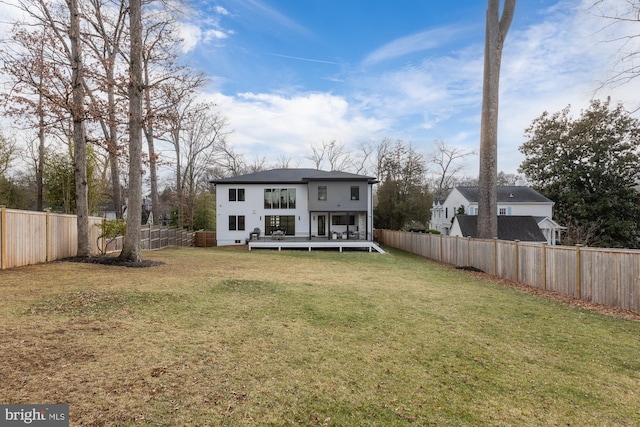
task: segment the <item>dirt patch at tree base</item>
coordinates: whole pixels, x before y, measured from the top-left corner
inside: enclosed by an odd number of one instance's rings
[[[165,265],[164,262],[148,260],[137,261],[133,261],[115,256],[92,256],[88,257],[72,257],[59,260],[62,262],[69,262],[88,263],[112,266],[117,266],[135,268],[145,268]]]

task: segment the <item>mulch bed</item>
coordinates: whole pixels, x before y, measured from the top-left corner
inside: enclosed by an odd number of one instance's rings
[[[73,257],[62,259],[63,262],[69,262],[88,263],[112,266],[118,266],[134,268],[146,268],[164,265],[164,262],[148,260],[143,260],[137,262],[115,256],[92,256],[88,257]]]

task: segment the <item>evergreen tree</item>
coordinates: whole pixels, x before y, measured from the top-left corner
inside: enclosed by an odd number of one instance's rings
[[[623,109],[622,105],[611,106],[609,99],[605,102],[596,100],[576,119],[570,118],[570,106],[555,114],[544,113],[534,121],[526,131],[527,141],[519,148],[526,158],[519,168],[535,188],[555,202],[555,216],[558,221],[569,228],[564,242],[568,244],[582,244],[605,247],[640,248],[640,194],[637,189],[640,178],[640,157],[638,150],[640,143],[640,122]]]

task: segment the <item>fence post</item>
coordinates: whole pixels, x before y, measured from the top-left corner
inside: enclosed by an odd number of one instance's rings
[[[581,249],[582,245],[578,244],[576,246],[576,279],[575,294],[575,298],[580,299],[581,299]]]
[[[471,255],[471,237],[469,236],[468,235],[466,239],[467,241],[467,259],[466,264],[467,266],[471,266],[470,253]]]
[[[46,262],[48,262],[52,261],[51,256],[51,242],[52,238],[51,233],[51,220],[50,211],[48,210],[46,211],[45,230],[45,244]]]
[[[7,269],[7,226],[6,221],[7,217],[6,210],[6,206],[2,205],[4,206],[0,206],[0,269]]]
[[[455,253],[454,262],[454,266],[459,266],[458,261],[458,254],[459,246],[458,244],[459,240],[459,236],[455,236]]]
[[[546,262],[546,242],[542,244],[542,254],[541,258],[542,268],[541,266],[542,274],[542,289],[546,291],[546,276],[547,278],[546,269],[547,271]]]
[[[494,237],[494,243],[493,248],[494,246],[493,257],[493,275],[497,277],[497,238]]]
[[[101,248],[101,254],[106,254],[106,239],[103,237],[102,237],[100,242]],[[102,219],[102,232],[104,235],[104,231],[106,226],[106,216],[103,216]]]
[[[514,249],[515,279],[516,283],[520,283],[519,278],[519,240],[515,240],[514,243]]]

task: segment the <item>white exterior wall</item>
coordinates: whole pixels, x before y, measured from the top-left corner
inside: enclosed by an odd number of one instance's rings
[[[331,216],[349,213],[356,216],[356,225],[350,227],[349,231],[358,231],[360,238],[372,239],[373,233],[373,215],[372,184],[366,184],[361,187],[360,199],[357,203],[349,199],[351,182],[347,181],[326,181],[330,194],[342,194],[343,199],[328,201],[336,204],[331,206],[316,207],[310,215],[309,192],[310,186],[306,183],[263,183],[255,184],[233,183],[216,183],[216,220],[217,242],[219,246],[244,244],[250,238],[250,234],[256,227],[262,231],[260,237],[264,237],[266,216],[293,216],[295,220],[295,237],[302,239],[318,234],[318,215],[326,215],[325,234],[328,238],[332,229],[343,227],[346,231],[346,226],[331,226]],[[264,209],[264,189],[278,189],[287,188],[296,190],[296,209]],[[245,230],[229,230],[229,216],[245,216]],[[245,201],[229,201],[229,189],[244,189],[245,195]]]
[[[308,208],[308,193],[307,186],[303,184],[216,184],[217,213],[216,224],[217,242],[218,246],[245,244],[250,232],[257,228],[261,229],[261,237],[265,234],[265,215],[291,215],[295,216],[296,236],[308,236],[309,219]],[[264,188],[296,188],[296,209],[264,209]],[[229,230],[229,218],[233,215],[238,216],[245,215],[245,230]],[[229,188],[245,188],[245,201],[229,201]]]
[[[443,235],[449,235],[452,224],[452,220],[461,204],[465,209],[465,213],[469,214],[469,203],[465,197],[456,189],[453,189],[449,194],[441,206],[438,206],[432,210],[432,219],[430,224],[430,228],[440,231]]]

